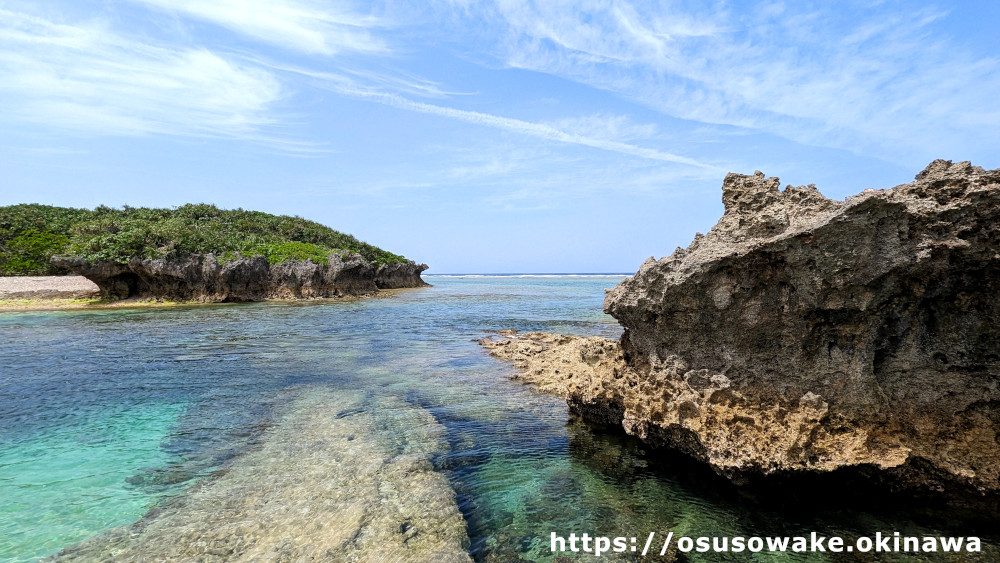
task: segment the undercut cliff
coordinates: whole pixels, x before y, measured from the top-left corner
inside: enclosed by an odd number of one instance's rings
[[[604,309],[626,329],[619,342],[533,333],[486,341],[493,354],[516,362],[524,379],[565,395],[572,409],[595,421],[614,423],[652,444],[686,452],[739,483],[752,476],[854,468],[909,489],[963,491],[976,495],[996,495],[1000,483],[1000,170],[986,171],[969,163],[937,160],[916,176],[916,181],[885,190],[867,190],[844,201],[827,200],[814,186],[785,187],[758,172],[752,175],[728,174],[723,185],[724,215],[710,232],[666,258],[646,260],[637,273],[607,293]]]
[[[292,299],[373,295],[381,290],[427,286],[420,275],[429,266],[408,261],[392,264],[380,264],[364,260],[360,255],[331,253],[326,265],[307,260],[291,260],[271,265],[265,257],[242,258],[220,262],[213,254],[199,254],[177,259],[133,259],[125,264],[113,262],[92,262],[76,257],[52,257],[54,264],[91,280],[98,286],[102,297],[108,299],[124,299],[128,298],[212,302],[240,302],[270,299]]]

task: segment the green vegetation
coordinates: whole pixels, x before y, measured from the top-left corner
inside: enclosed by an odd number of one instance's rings
[[[64,251],[69,244],[72,227],[88,218],[91,212],[85,209],[65,208],[33,204],[23,204],[0,208],[0,275],[50,275],[63,273],[49,263],[49,257]]]
[[[94,262],[107,261],[126,263],[132,258],[179,258],[193,254],[214,254],[223,261],[245,257],[264,256],[272,264],[290,260],[308,260],[326,264],[331,253],[357,253],[367,260],[379,263],[397,263],[405,260],[402,256],[391,253],[319,224],[299,217],[278,216],[256,211],[224,210],[208,204],[190,204],[174,209],[100,207],[90,210],[29,204],[0,207],[0,275],[48,275],[62,273],[48,263],[52,255],[77,255]]]

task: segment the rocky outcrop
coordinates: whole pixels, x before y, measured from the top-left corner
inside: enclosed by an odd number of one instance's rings
[[[628,433],[699,458],[738,482],[760,474],[832,471],[850,467],[906,488],[993,495],[1000,491],[1000,185],[1000,172],[941,160],[933,162],[910,183],[886,190],[867,190],[842,202],[826,199],[812,186],[779,188],[778,178],[729,174],[723,185],[724,216],[712,230],[666,258],[646,261],[636,274],[607,293],[604,309],[626,328],[620,342],[531,335],[491,343],[495,354],[518,362],[526,377],[565,394],[572,408],[592,419],[620,424]]]
[[[379,265],[365,260],[357,254],[343,256],[332,252],[326,265],[308,261],[288,261],[270,265],[265,257],[243,258],[221,262],[213,254],[202,254],[176,260],[135,258],[126,264],[111,262],[92,263],[76,257],[52,257],[54,264],[86,277],[98,285],[102,296],[107,299],[146,298],[207,302],[258,301],[266,299],[290,299],[371,295],[379,290],[425,286],[420,275],[428,266],[410,261],[388,265]]]

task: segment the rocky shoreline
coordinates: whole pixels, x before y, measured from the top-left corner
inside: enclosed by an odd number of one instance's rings
[[[372,295],[383,289],[413,288],[427,285],[419,276],[428,266],[410,261],[392,264],[379,264],[367,261],[357,254],[342,255],[330,253],[327,264],[296,260],[271,264],[263,257],[222,260],[211,254],[199,254],[176,260],[135,258],[124,264],[113,262],[89,262],[77,257],[52,257],[53,264],[85,277],[97,285],[102,298],[110,300],[135,299],[163,299],[175,301],[218,302],[242,302],[272,299],[297,299]]]
[[[779,180],[761,175],[728,174],[722,187],[726,213],[710,232],[661,261],[651,259],[607,295],[604,308],[626,328],[620,342],[534,333],[484,340],[493,355],[516,363],[521,379],[565,396],[571,409],[592,421],[613,424],[651,444],[677,451],[702,461],[734,482],[742,483],[759,476],[857,470],[898,489],[971,499],[996,499],[1000,493],[1000,324],[1000,170],[986,171],[964,162],[935,161],[911,183],[886,190],[867,190],[842,202],[826,199],[812,186],[779,188]]]

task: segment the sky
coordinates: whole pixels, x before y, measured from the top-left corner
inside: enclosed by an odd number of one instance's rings
[[[722,214],[721,183],[726,173],[762,171],[791,185],[815,184],[825,196],[840,199],[861,191],[907,183],[933,159],[966,160],[989,169],[1000,167],[1000,3],[895,1],[703,2],[444,0],[354,2],[337,0],[0,0],[0,204],[37,203],[88,208],[98,205],[172,207],[195,201],[306,217],[430,266],[427,273],[634,272],[645,258],[666,256],[712,226]]]

